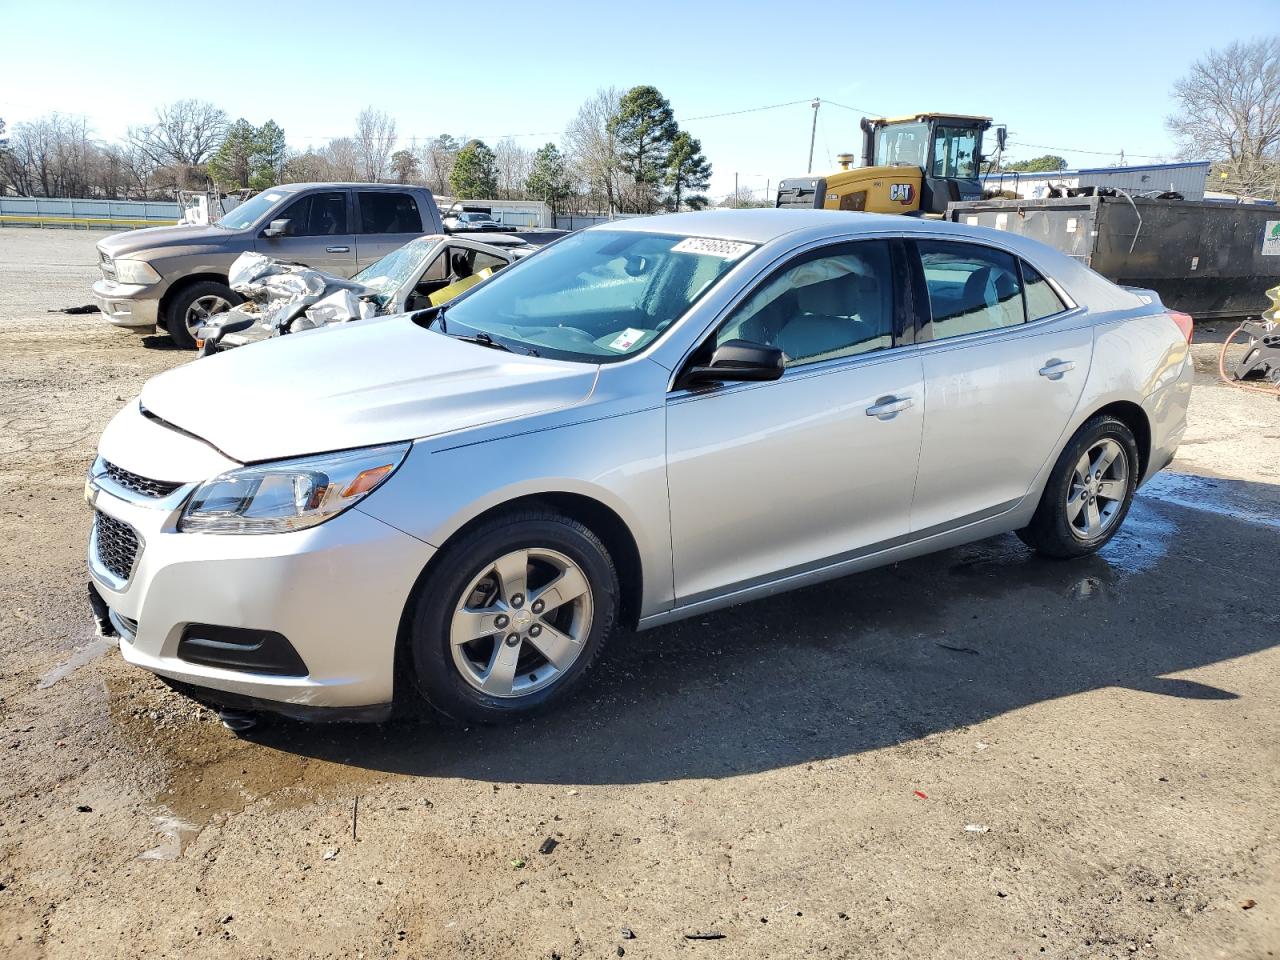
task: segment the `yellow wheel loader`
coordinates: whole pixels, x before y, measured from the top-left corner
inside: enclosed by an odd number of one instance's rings
[[[902,117],[862,119],[863,143],[862,167],[854,167],[851,153],[837,156],[842,169],[826,175],[791,178],[780,181],[775,206],[919,215],[944,215],[949,202],[984,198],[979,173],[983,160],[983,135],[992,125],[991,118],[951,114],[925,113]],[[997,149],[1004,150],[1006,127],[996,127]]]

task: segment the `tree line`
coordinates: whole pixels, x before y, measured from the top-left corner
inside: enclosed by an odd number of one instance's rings
[[[187,99],[158,107],[150,123],[129,128],[125,137],[113,143],[96,138],[86,118],[57,113],[14,124],[7,137],[0,119],[0,195],[148,200],[172,200],[180,190],[203,190],[212,185],[226,192],[259,190],[276,183],[319,181],[392,182],[428,185],[436,194],[457,199],[531,199],[547,202],[557,213],[595,211],[640,213],[704,207],[712,168],[696,138],[678,126],[670,103],[654,86],[642,85],[625,91],[603,88],[581,105],[561,139],[530,151],[508,136],[491,145],[479,139],[445,133],[425,139],[399,137],[395,118],[371,106],[358,114],[353,133],[304,150],[289,148],[284,128],[270,118],[257,125],[244,118],[234,120],[207,100]]]

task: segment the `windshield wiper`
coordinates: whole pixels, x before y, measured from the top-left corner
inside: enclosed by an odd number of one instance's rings
[[[454,335],[454,339],[487,347],[505,352],[513,352],[510,347],[500,342],[493,339],[489,334],[481,332],[474,335]]]

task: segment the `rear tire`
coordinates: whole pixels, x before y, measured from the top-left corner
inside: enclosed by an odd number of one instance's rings
[[[201,281],[182,288],[169,302],[165,319],[165,327],[170,337],[178,346],[189,349],[196,349],[195,330],[206,322],[208,317],[224,311],[240,303],[242,299],[225,284],[217,281]]]
[[[1087,421],[1068,442],[1053,469],[1031,522],[1016,533],[1023,542],[1045,556],[1063,559],[1077,558],[1094,553],[1109,541],[1120,528],[1130,507],[1139,477],[1140,460],[1136,442],[1128,426],[1114,417],[1102,415]]]
[[[417,595],[409,640],[416,685],[423,698],[438,711],[458,721],[489,724],[513,721],[554,707],[578,690],[617,624],[620,591],[615,566],[603,542],[585,525],[551,510],[528,510],[488,520],[442,550]]]

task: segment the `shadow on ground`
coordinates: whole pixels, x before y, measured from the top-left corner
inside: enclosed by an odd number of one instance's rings
[[[267,723],[249,737],[263,747],[370,769],[417,776],[463,777],[501,782],[628,783],[737,775],[865,751],[972,724],[1038,702],[1107,687],[1124,687],[1162,696],[1208,701],[1236,699],[1235,692],[1165,675],[1264,650],[1280,641],[1273,599],[1245,582],[1252,558],[1275,557],[1275,529],[1238,505],[1242,497],[1275,513],[1276,487],[1227,481],[1200,481],[1190,502],[1184,477],[1169,501],[1155,483],[1138,499],[1122,533],[1098,556],[1068,563],[1039,559],[1008,535],[644,633],[619,635],[585,692],[553,714],[512,727],[463,729],[418,716],[375,727]]]

